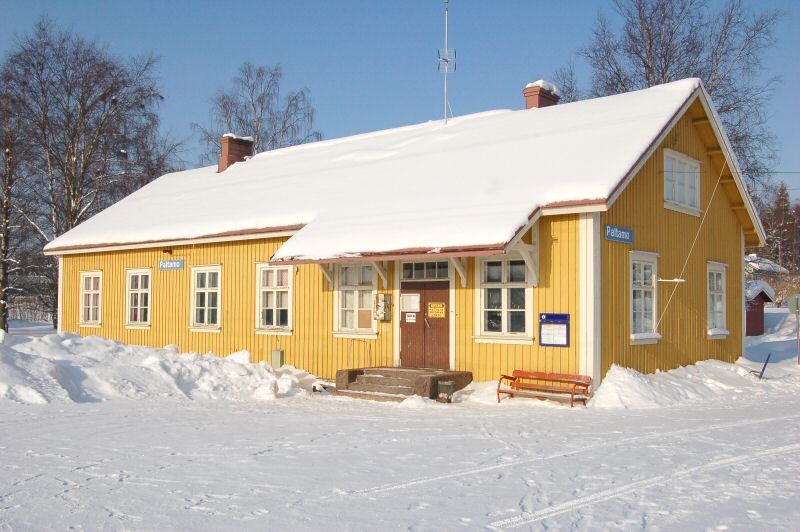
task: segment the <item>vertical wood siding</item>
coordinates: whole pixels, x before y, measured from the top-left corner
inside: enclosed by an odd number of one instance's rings
[[[286,362],[325,378],[333,378],[337,369],[373,365],[393,365],[391,322],[378,322],[378,339],[355,339],[335,338],[333,332],[333,294],[318,265],[305,265],[296,267],[293,308],[294,313],[293,336],[270,335],[256,332],[256,263],[268,261],[285,239],[281,238],[173,247],[173,255],[165,255],[160,248],[64,256],[62,321],[64,330],[87,335],[98,335],[132,344],[159,347],[174,343],[183,351],[224,355],[243,349],[250,350],[255,361],[270,361],[272,349],[284,348]],[[221,332],[190,332],[191,267],[204,265],[222,265]],[[125,328],[126,269],[151,268],[153,275],[151,293],[151,327],[145,330]],[[98,327],[79,326],[80,271],[101,270],[103,274],[102,324]],[[185,269],[181,271],[158,271],[160,259],[185,259]],[[379,292],[391,293],[380,283]]]
[[[614,363],[644,372],[654,372],[713,358],[732,362],[743,353],[742,328],[742,274],[741,223],[731,206],[731,200],[721,185],[717,191],[684,275],[687,282],[679,284],[660,327],[663,338],[655,345],[630,345],[629,252],[633,250],[659,252],[658,275],[664,279],[678,278],[700,223],[699,217],[664,208],[663,149],[670,148],[701,161],[701,206],[706,209],[721,169],[709,158],[706,146],[692,121],[693,117],[705,116],[697,104],[677,124],[609,211],[600,216],[602,223],[633,227],[636,242],[632,245],[602,240],[602,374]],[[727,326],[730,334],[725,340],[708,340],[707,335],[707,261],[727,263]],[[661,314],[675,284],[659,282],[657,315]]]
[[[533,289],[533,305],[535,336],[533,345],[482,343],[475,342],[474,336],[480,333],[475,313],[476,295],[476,260],[471,258],[468,262],[468,285],[466,290],[461,289],[459,280],[456,291],[456,370],[472,371],[475,381],[496,380],[502,372],[508,374],[516,369],[570,373],[579,373],[579,340],[577,332],[580,325],[578,313],[579,295],[579,215],[568,215],[540,219],[540,284]],[[570,347],[539,346],[539,313],[570,313]]]

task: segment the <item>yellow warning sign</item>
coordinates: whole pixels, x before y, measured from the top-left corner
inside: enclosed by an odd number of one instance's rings
[[[429,318],[446,318],[446,307],[445,303],[441,302],[429,302],[428,305],[428,314],[427,312]]]

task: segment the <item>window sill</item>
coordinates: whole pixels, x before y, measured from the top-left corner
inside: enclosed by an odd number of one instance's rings
[[[671,210],[698,217],[700,217],[702,213],[699,209],[679,204],[671,201],[665,200],[664,205],[665,208]]]
[[[658,343],[663,337],[658,333],[642,333],[638,334],[630,334],[630,341],[631,345],[649,345]]]
[[[99,323],[80,323],[79,326],[81,328],[101,328],[103,324]]]
[[[126,329],[143,330],[148,330],[151,328],[151,324],[144,324],[126,323],[125,327]]]
[[[534,345],[534,338],[529,337],[501,336],[482,335],[478,336],[473,336],[474,343],[495,344],[506,344],[529,345]]]
[[[707,334],[709,340],[726,339],[730,334],[729,330],[722,328],[717,328],[715,329],[708,329]]]
[[[203,327],[193,326],[189,328],[190,332],[214,333],[220,333],[221,331],[221,327]]]
[[[285,336],[293,336],[293,330],[289,329],[256,329],[256,334],[259,335]]]
[[[334,338],[354,339],[373,340],[378,338],[377,332],[366,332],[362,333],[356,332],[334,332]]]

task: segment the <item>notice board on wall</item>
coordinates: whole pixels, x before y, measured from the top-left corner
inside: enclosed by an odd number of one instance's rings
[[[569,347],[570,314],[564,314],[542,313],[540,316],[540,328],[539,341],[541,346]]]

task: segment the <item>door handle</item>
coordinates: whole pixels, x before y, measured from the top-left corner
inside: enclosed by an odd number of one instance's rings
[[[424,319],[425,324],[427,328],[431,328],[430,327],[429,323],[426,316]]]

